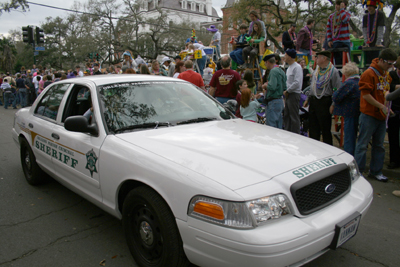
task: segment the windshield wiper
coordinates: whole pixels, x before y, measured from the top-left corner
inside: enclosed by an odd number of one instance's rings
[[[128,130],[136,129],[151,128],[157,129],[160,126],[165,126],[170,127],[170,123],[168,122],[152,122],[150,123],[146,123],[135,125],[133,125],[121,128],[114,130],[115,133],[122,132]]]
[[[212,121],[218,119],[214,117],[210,118],[212,117],[200,117],[198,118],[192,119],[184,121],[183,121],[176,123],[177,125],[186,124],[201,122]]]

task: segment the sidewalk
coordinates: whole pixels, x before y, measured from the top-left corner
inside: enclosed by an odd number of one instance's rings
[[[400,168],[392,169],[388,169],[387,167],[389,163],[390,159],[389,158],[389,148],[388,137],[386,133],[384,146],[385,148],[385,159],[384,163],[383,170],[382,169],[383,174],[389,178],[394,179],[392,178],[399,179],[400,181]],[[371,159],[371,151],[370,146],[367,153],[367,163],[366,170],[369,170],[369,163]],[[344,149],[339,147],[339,143],[337,139],[334,136],[333,138],[333,145],[341,149]]]

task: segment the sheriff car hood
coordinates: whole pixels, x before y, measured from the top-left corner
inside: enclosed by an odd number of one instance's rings
[[[315,161],[341,154],[343,151],[318,141],[282,130],[238,119],[226,121],[216,121],[169,127],[118,134],[117,137],[125,141],[142,148],[203,175],[233,190],[268,180],[278,175]]]

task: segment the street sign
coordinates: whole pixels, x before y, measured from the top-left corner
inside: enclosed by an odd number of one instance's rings
[[[34,56],[38,56],[39,54],[38,50],[37,52],[36,50],[34,53]]]
[[[45,51],[45,47],[35,47],[35,51]]]

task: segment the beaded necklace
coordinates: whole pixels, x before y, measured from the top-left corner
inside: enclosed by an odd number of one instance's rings
[[[370,18],[371,14],[369,13],[368,13],[367,30],[367,44],[369,44],[373,42],[374,41],[377,27],[376,28],[377,24],[378,14],[378,10],[376,10],[374,19],[374,23],[372,33],[370,33]]]
[[[333,35],[333,39],[334,37],[335,39],[339,36],[340,32],[340,25],[342,24],[341,15],[340,17],[340,12],[336,12],[333,14],[331,26],[331,30]]]
[[[388,72],[386,71],[384,72],[384,76],[380,74],[380,72],[376,69],[373,67],[369,67],[369,69],[373,70],[378,77],[379,81],[379,82],[377,85],[377,90],[381,90],[385,92],[389,91],[390,89],[389,76],[390,76]]]
[[[313,75],[312,80],[311,90],[313,91],[315,96],[319,99],[323,96],[326,90],[326,88],[332,77],[334,69],[332,63],[329,63],[327,69],[323,72],[322,73],[319,66],[318,65],[316,71],[315,70],[315,75]],[[318,96],[317,92],[317,88],[320,92],[322,90],[321,94]]]

